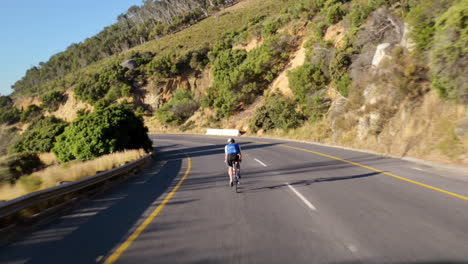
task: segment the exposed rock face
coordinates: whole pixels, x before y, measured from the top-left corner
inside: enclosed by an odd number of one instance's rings
[[[372,66],[377,67],[379,66],[381,62],[385,59],[391,59],[391,56],[389,50],[392,50],[388,48],[392,45],[389,43],[384,43],[377,46],[376,51],[372,60]]]
[[[411,52],[413,52],[414,51],[416,47],[416,43],[409,37],[409,33],[411,32],[411,28],[405,22],[403,29],[403,35],[400,42],[400,45],[404,48]]]
[[[77,116],[77,111],[81,109],[87,111],[92,112],[94,108],[90,105],[88,103],[77,100],[74,96],[74,92],[70,90],[66,92],[66,95],[67,99],[65,103],[59,106],[59,107],[56,111],[49,114],[61,119],[67,122],[72,122]]]
[[[380,8],[372,14],[370,18],[358,35],[357,46],[361,48],[362,52],[353,58],[353,62],[350,68],[350,74],[353,79],[358,79],[364,74],[368,74],[368,71],[377,64],[380,64],[384,57],[389,56],[394,47],[402,42],[405,30],[405,26],[403,22],[393,15],[386,8]]]
[[[204,94],[205,90],[212,85],[213,79],[211,75],[211,69],[207,69],[202,72],[196,72],[186,75],[182,75],[172,79],[162,80],[159,82],[151,82],[141,89],[143,90],[143,97],[141,100],[149,109],[147,110],[153,111],[158,109],[164,105],[164,104],[172,99],[172,94],[176,89],[181,88],[193,92],[195,99],[200,101]]]
[[[461,139],[466,136],[468,135],[468,116],[458,124],[455,129],[455,133],[458,138]]]
[[[130,70],[132,70],[136,68],[137,66],[138,68],[138,66],[135,60],[130,59],[128,60],[123,61],[120,65],[121,66],[124,68],[126,68]]]

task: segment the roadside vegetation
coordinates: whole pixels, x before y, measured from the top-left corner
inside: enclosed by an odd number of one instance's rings
[[[106,171],[137,159],[145,155],[146,151],[142,149],[137,150],[129,150],[105,155],[93,160],[87,161],[76,161],[63,164],[59,164],[53,165],[33,173],[31,171],[20,178],[2,178],[0,185],[0,200],[10,200],[29,193],[53,187],[61,183],[59,182],[73,181],[94,175],[99,172]],[[38,159],[30,159],[30,162],[38,163]],[[29,168],[33,166],[25,166]],[[0,160],[0,167],[2,163]]]

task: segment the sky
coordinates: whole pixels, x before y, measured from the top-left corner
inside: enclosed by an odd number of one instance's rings
[[[78,43],[100,32],[103,28],[116,22],[118,15],[124,13],[133,5],[142,5],[142,0],[82,0],[78,1],[56,0],[0,0],[0,95],[7,95],[12,94],[11,85],[22,78],[28,69],[39,64],[39,62],[45,62],[53,55],[64,50],[73,43]]]

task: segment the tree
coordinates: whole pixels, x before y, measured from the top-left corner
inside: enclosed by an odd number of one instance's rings
[[[121,104],[119,105],[113,105],[90,114],[82,116],[69,125],[65,130],[63,134],[58,137],[53,149],[53,151],[61,162],[65,162],[76,159],[81,160],[88,160],[117,151],[121,151],[127,149],[136,149],[143,148],[148,152],[152,150],[152,143],[147,134],[148,130],[144,125],[142,118],[135,115],[127,106]]]

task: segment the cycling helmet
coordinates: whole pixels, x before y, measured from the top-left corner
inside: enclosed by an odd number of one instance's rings
[[[227,141],[227,143],[232,144],[230,143],[235,143],[235,140],[233,138],[229,138]]]

